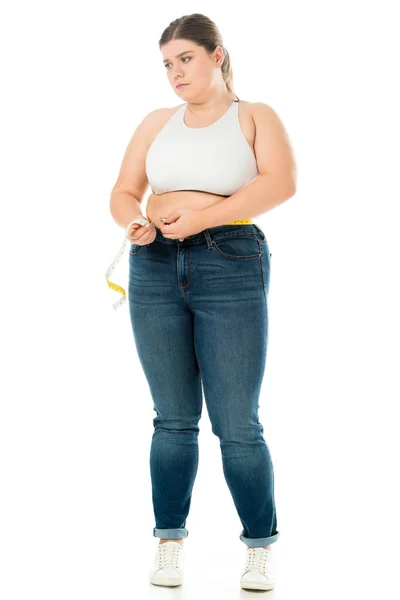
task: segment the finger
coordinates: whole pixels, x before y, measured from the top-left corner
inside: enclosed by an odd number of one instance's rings
[[[133,243],[139,243],[142,238],[145,239],[146,237],[146,233],[145,231],[142,235],[138,236],[130,236],[129,238],[132,244]]]
[[[138,239],[139,239],[149,231],[151,230],[151,228],[150,226],[148,227],[145,225],[142,226],[138,226],[140,227],[135,230],[135,234],[137,232],[139,235],[135,238]]]
[[[130,227],[128,232],[127,235],[128,239],[132,239],[133,236],[140,227],[140,226],[138,227],[133,225],[133,226]]]
[[[148,226],[150,227],[143,226],[143,233],[139,238],[138,236],[137,240],[141,240],[143,238],[144,241],[149,239],[150,238],[151,240],[151,237],[154,232],[154,227],[152,226]]]

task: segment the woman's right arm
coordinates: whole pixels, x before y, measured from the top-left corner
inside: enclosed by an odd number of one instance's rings
[[[149,186],[145,170],[145,160],[149,145],[149,141],[154,111],[151,111],[140,123],[133,134],[125,151],[119,173],[110,195],[110,211],[112,216],[117,224],[124,228],[134,219],[143,215],[140,205]]]

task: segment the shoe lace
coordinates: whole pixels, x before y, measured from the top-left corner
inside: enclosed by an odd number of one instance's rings
[[[158,558],[159,568],[170,566],[178,568],[178,562],[179,554],[182,548],[181,543],[168,542],[163,543],[159,543],[158,548]]]
[[[267,558],[269,550],[265,548],[261,547],[248,547],[247,558],[247,563],[244,571],[253,570],[257,570],[266,575],[268,570],[267,563]]]

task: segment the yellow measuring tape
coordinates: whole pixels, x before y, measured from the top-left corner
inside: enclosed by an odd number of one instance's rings
[[[120,299],[112,305],[115,310],[122,306],[126,300],[126,293],[124,288],[119,285],[112,282],[109,278],[115,269],[117,264],[120,260],[125,251],[127,242],[127,232],[129,228],[132,223],[137,223],[143,226],[147,224],[150,220],[144,217],[138,217],[129,223],[126,230],[123,243],[120,250],[108,269],[106,273],[106,280],[109,287],[123,296]],[[250,219],[237,220],[226,224],[228,225],[247,224],[252,224],[254,220]]]
[[[126,246],[127,242],[127,233],[131,224],[133,223],[137,223],[143,226],[147,224],[150,220],[144,217],[138,217],[130,222],[127,227],[125,232],[124,239],[123,243],[120,250],[108,269],[106,273],[106,280],[109,287],[115,291],[120,293],[122,296],[118,301],[113,304],[113,307],[116,311],[126,300],[126,293],[124,288],[114,283],[109,279],[111,275],[115,269],[117,264],[120,260],[125,251]]]

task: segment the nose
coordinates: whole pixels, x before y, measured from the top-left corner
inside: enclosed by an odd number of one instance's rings
[[[183,79],[183,70],[179,68],[175,68],[172,74],[173,79],[175,83],[178,83],[178,79]]]

